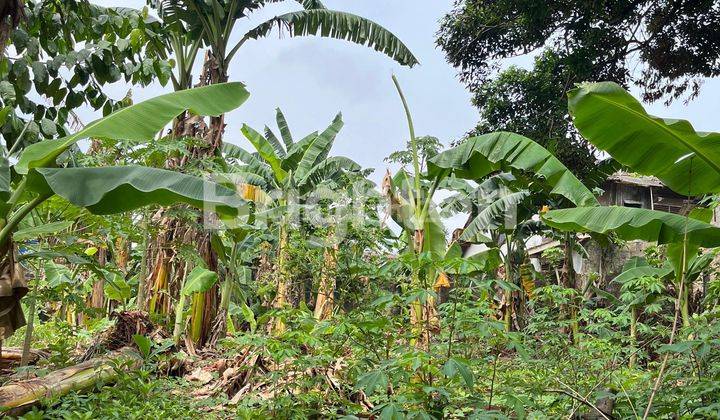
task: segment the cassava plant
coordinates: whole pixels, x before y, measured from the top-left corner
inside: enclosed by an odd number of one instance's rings
[[[569,108],[575,126],[589,142],[608,153],[619,162],[642,174],[656,176],[666,185],[678,193],[688,197],[688,208],[692,196],[717,193],[720,189],[720,160],[712,146],[719,133],[697,133],[689,122],[682,120],[668,120],[649,115],[639,101],[614,82],[581,84],[569,93]],[[694,215],[682,216],[653,210],[610,206],[604,207],[557,210],[546,213],[543,218],[549,225],[566,230],[605,233],[613,232],[622,239],[639,239],[669,245],[669,255],[676,275],[677,293],[674,318],[669,344],[673,344],[679,318],[687,319],[687,290],[691,285],[692,278],[689,274],[689,263],[699,248],[716,247],[720,244],[720,229],[702,220],[709,220],[702,210]],[[648,418],[667,363],[666,353],[643,416]]]

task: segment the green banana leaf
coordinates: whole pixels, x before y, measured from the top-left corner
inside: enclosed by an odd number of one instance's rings
[[[287,171],[295,171],[306,150],[307,150],[318,135],[318,132],[312,132],[294,144],[287,150],[287,154],[282,163],[282,168]]]
[[[76,222],[73,220],[64,220],[25,228],[17,231],[13,234],[13,238],[16,242],[20,242],[28,240],[56,234],[61,231],[69,228]]]
[[[269,141],[258,132],[247,125],[244,124],[241,131],[250,142],[264,161],[268,163],[272,169],[275,177],[278,183],[282,183],[288,175],[286,171],[282,169],[281,165],[282,161],[271,142]]]
[[[361,170],[361,166],[349,158],[338,156],[334,156],[324,160],[310,169],[310,171],[297,183],[301,190],[310,189],[314,187],[324,180],[331,179],[342,171],[356,172]]]
[[[324,9],[313,9],[288,13],[277,16],[257,26],[245,35],[244,39],[257,39],[268,36],[276,27],[281,31],[285,28],[290,36],[299,36],[318,35],[345,40],[361,45],[367,46],[385,54],[402,65],[412,66],[419,63],[408,48],[392,33],[378,24],[368,19],[349,13]]]
[[[519,191],[504,195],[479,211],[478,214],[464,230],[460,239],[467,242],[475,243],[490,242],[491,240],[483,232],[490,230],[506,230],[506,218],[510,211],[515,211],[518,205],[531,195],[528,191]],[[514,229],[516,225],[507,228]]]
[[[281,137],[285,145],[286,151],[290,150],[294,143],[293,138],[286,119],[280,108],[276,108],[276,119],[277,125],[280,131]]]
[[[337,135],[344,124],[340,113],[334,119],[330,126],[316,137],[305,151],[300,160],[294,173],[294,178],[297,182],[301,180],[312,170],[312,168],[321,162],[327,157]]]
[[[640,102],[617,84],[610,82],[581,84],[569,93],[569,109],[576,127],[588,141],[634,171],[642,174],[655,176],[671,189],[684,195],[698,195],[720,191],[720,133],[698,133],[688,121],[660,118],[648,114]]]
[[[212,205],[218,213],[231,216],[237,216],[241,207],[245,206],[246,202],[236,196],[234,191],[226,187],[189,175],[166,170],[137,166],[120,166],[115,167],[81,168],[35,168],[28,175],[28,189],[41,194],[57,194],[75,205],[86,208],[93,214],[112,214],[132,210],[149,204],[170,205],[179,202],[186,203],[202,209],[204,205]]]
[[[404,170],[400,170],[391,180],[391,188],[389,192],[391,201],[390,210],[390,216],[411,238],[416,228],[415,209],[411,203],[403,196],[401,192],[411,187],[411,178]],[[441,258],[447,253],[447,241],[445,229],[442,219],[436,208],[430,207],[423,225],[424,235],[422,252],[430,252],[435,258]]]
[[[265,137],[272,145],[278,157],[281,159],[286,155],[286,151],[283,145],[271,129],[266,125],[264,129]]]
[[[28,146],[23,152],[14,168],[19,174],[26,174],[32,168],[50,166],[61,153],[80,140],[87,138],[99,138],[133,140],[141,141],[150,140],[174,118],[187,109],[198,115],[219,115],[237,108],[248,98],[249,94],[242,83],[234,82],[185,90],[166,94],[122,109],[89,124],[76,133],[63,138],[43,141]]]
[[[548,187],[550,193],[564,197],[576,206],[598,206],[597,200],[591,191],[566,167],[546,149],[527,137],[508,132],[496,132],[470,138],[461,144],[437,155],[428,161],[428,171],[431,176],[439,176],[443,171],[452,170],[456,176],[468,179],[479,180],[494,172],[501,171],[509,172],[521,171],[532,176],[537,180]]]
[[[481,272],[487,272],[495,269],[502,264],[502,260],[499,248],[491,248],[467,257],[458,256],[448,257],[447,255],[443,265],[443,271],[449,274],[460,275],[466,275]],[[458,244],[452,244],[451,249],[457,245]]]
[[[195,267],[188,276],[182,288],[181,293],[186,296],[190,296],[194,293],[202,293],[207,291],[217,282],[218,278],[217,273],[202,267]]]
[[[720,229],[708,223],[666,212],[644,209],[613,206],[606,207],[584,207],[548,211],[541,215],[543,221],[548,225],[559,230],[579,232],[591,232],[606,234],[613,232],[620,238],[626,240],[641,240],[663,244],[682,242],[686,231],[688,243],[696,244],[702,247],[710,248],[720,246]]]
[[[662,278],[672,273],[673,273],[673,268],[668,265],[661,267],[654,267],[649,265],[647,266],[639,266],[624,271],[613,279],[612,282],[621,283],[621,284],[630,280],[642,277],[655,277]]]
[[[255,155],[234,144],[226,142],[223,142],[221,147],[224,158],[234,163],[242,162],[247,165],[238,166],[236,165],[231,165],[226,169],[230,172],[245,172],[253,174],[264,179],[264,183],[269,184],[275,184],[275,177],[271,167],[261,160]]]

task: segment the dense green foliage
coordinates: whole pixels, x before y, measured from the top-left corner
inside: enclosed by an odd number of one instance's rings
[[[297,1],[298,11],[272,18],[230,43],[235,24],[274,0],[149,1],[164,22],[151,18],[149,10],[103,9],[81,2],[27,2],[25,24],[8,17],[17,59],[1,56],[0,93],[4,146],[0,164],[0,330],[5,357],[23,350],[20,362],[3,359],[0,407],[26,418],[380,418],[384,420],[466,418],[717,418],[720,414],[720,286],[715,259],[720,246],[720,229],[711,223],[718,202],[717,133],[697,133],[688,122],[654,118],[621,86],[611,82],[585,83],[570,89],[579,74],[593,79],[625,77],[628,42],[637,42],[641,54],[671,54],[655,24],[677,35],[706,31],[688,26],[685,17],[714,16],[715,11],[677,1],[666,4],[461,2],[441,28],[441,43],[475,89],[484,114],[478,134],[449,149],[433,136],[417,136],[408,102],[395,75],[393,81],[406,114],[409,142],[385,160],[401,167],[376,186],[367,178],[373,171],[331,150],[343,137],[340,113],[324,128],[299,138],[278,108],[273,129],[241,128],[250,149],[225,141],[225,114],[242,105],[250,95],[242,83],[230,82],[229,63],[245,41],[268,36],[275,27],[297,36],[320,35],[366,45],[409,67],[417,60],[393,33],[364,18],[328,9],[318,0]],[[641,174],[656,176],[679,195],[689,195],[680,214],[600,204],[598,187],[616,163],[597,164],[588,143]],[[85,100],[117,78],[122,64],[128,84],[172,80],[174,91],[137,104],[102,99],[105,116],[76,130],[63,115],[80,106],[68,89],[83,87]],[[486,61],[546,46],[533,71],[510,69],[488,84]],[[647,59],[647,95],[675,67]],[[53,72],[42,72],[58,58],[76,77],[47,91]],[[713,75],[714,69],[696,70],[705,55],[682,55],[681,76]],[[616,26],[640,25],[647,40],[609,31],[611,20]],[[467,215],[464,227],[449,233],[446,216]],[[192,88],[196,58],[206,51],[198,88]],[[682,95],[685,81],[672,78],[668,95]],[[665,15],[676,6],[688,13],[670,23]],[[463,61],[467,41],[481,61]],[[19,62],[32,59],[33,86]],[[23,96],[33,89],[44,101],[33,102]],[[43,19],[60,34],[44,34]],[[474,30],[508,18],[479,35]]]
[[[699,1],[672,0],[663,2],[610,0],[596,1],[514,1],[456,0],[454,9],[442,20],[437,42],[473,94],[473,103],[480,109],[480,121],[472,133],[481,134],[494,131],[511,131],[534,139],[550,150],[584,181],[597,158],[592,149],[567,118],[566,95],[578,82],[608,80],[624,86],[637,85],[642,89],[644,100],[694,98],[700,90],[703,77],[716,77],[720,70],[714,53],[720,42],[716,34],[701,22],[715,22],[718,18],[718,8],[715,0]],[[520,56],[533,59],[529,69],[513,66],[501,69],[502,60]]]

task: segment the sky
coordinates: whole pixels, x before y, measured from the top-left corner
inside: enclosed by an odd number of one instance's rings
[[[410,105],[418,135],[434,135],[447,144],[463,135],[476,124],[478,113],[470,104],[470,95],[456,77],[454,69],[445,62],[444,55],[434,44],[438,21],[451,7],[451,0],[326,0],[326,7],[358,14],[381,24],[399,37],[410,49],[422,64],[411,69],[401,66],[379,52],[343,41],[315,37],[279,39],[277,35],[245,44],[230,66],[230,80],[244,82],[251,95],[246,103],[228,115],[225,141],[246,145],[239,128],[245,123],[260,131],[267,124],[274,128],[276,107],[282,109],[296,138],[325,128],[338,112],[342,112],[345,125],[335,143],[333,154],[351,157],[363,166],[375,168],[374,181],[379,182],[387,166],[382,160],[394,151],[402,149],[409,136],[403,108],[391,80],[392,73],[397,75]],[[273,6],[237,27],[234,32],[236,38],[263,19],[298,8],[294,2]],[[133,99],[137,101],[170,91],[171,86],[153,85],[147,88],[133,87]],[[111,0],[93,0],[98,5],[143,8],[144,0],[117,1]],[[118,82],[108,90],[113,98],[123,98],[128,87]],[[94,119],[88,112],[87,121]]]
[[[228,124],[224,140],[244,146],[250,146],[239,131],[244,122],[260,131],[266,125],[274,126],[276,106],[282,108],[295,138],[301,138],[313,131],[324,129],[338,112],[342,112],[345,125],[335,143],[333,154],[350,157],[366,168],[376,168],[371,179],[379,183],[388,165],[382,160],[392,152],[403,148],[408,136],[403,108],[391,81],[391,74],[397,74],[412,111],[417,135],[436,135],[445,145],[460,138],[477,124],[478,112],[470,103],[470,95],[458,79],[456,70],[446,62],[443,52],[434,45],[440,19],[452,8],[452,0],[324,0],[326,7],[358,14],[379,23],[399,37],[422,63],[410,69],[399,65],[379,52],[343,41],[313,37],[280,39],[277,35],[245,44],[230,66],[230,80],[244,82],[251,95],[247,102],[227,116]],[[681,102],[674,103],[668,108],[659,102],[648,106],[649,112],[657,116],[687,119],[700,131],[720,131],[717,114],[720,109],[720,80],[707,80],[699,97],[687,105]],[[234,29],[235,40],[248,29],[270,17],[299,8],[294,1],[271,5]],[[132,87],[135,102],[171,91],[171,86],[152,85],[146,88]],[[143,8],[146,0],[91,0],[97,5]],[[108,89],[109,95],[117,99],[124,97],[128,87],[122,83],[117,83]],[[511,60],[514,65],[527,66],[532,62],[530,56]],[[100,116],[86,110],[80,114],[86,123]]]

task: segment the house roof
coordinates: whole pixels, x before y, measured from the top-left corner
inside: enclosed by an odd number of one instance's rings
[[[655,177],[651,176],[646,176],[625,172],[623,171],[619,171],[608,177],[608,181],[629,185],[633,185],[645,187],[665,187],[661,181]]]

